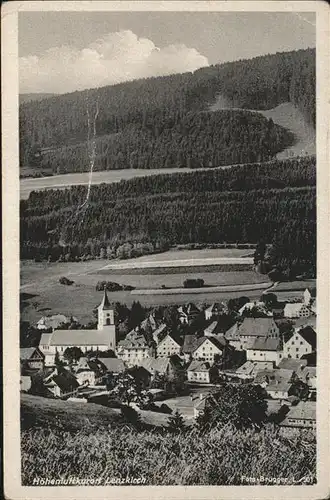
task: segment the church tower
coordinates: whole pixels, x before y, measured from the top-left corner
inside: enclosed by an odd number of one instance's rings
[[[108,333],[109,343],[109,349],[115,350],[116,344],[116,331],[114,319],[114,311],[109,301],[107,294],[106,289],[104,289],[104,294],[101,303],[98,307],[98,322],[97,329]]]

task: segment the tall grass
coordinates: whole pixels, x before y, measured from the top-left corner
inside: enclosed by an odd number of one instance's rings
[[[301,481],[309,484],[316,481],[316,448],[315,435],[307,431],[298,431],[296,435],[283,436],[280,431],[270,426],[257,433],[250,430],[239,431],[230,426],[222,429],[215,429],[205,434],[200,434],[195,428],[183,433],[175,434],[164,431],[137,431],[133,429],[115,427],[93,431],[84,429],[74,432],[53,428],[30,428],[22,431],[21,447],[22,451],[22,481],[24,485],[31,485],[35,477],[52,479],[67,478],[74,476],[83,480],[87,478],[100,479],[103,485],[108,478],[135,477],[145,477],[148,485],[235,485],[242,484],[242,476],[258,478],[262,476],[272,478],[289,478],[289,485]]]

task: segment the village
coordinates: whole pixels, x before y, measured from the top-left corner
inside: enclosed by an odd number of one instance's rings
[[[316,291],[307,289],[292,302],[278,302],[275,294],[264,294],[259,301],[249,302],[243,297],[235,301],[236,310],[231,312],[225,302],[214,303],[201,310],[193,303],[149,313],[136,327],[127,333],[116,323],[114,309],[104,288],[102,301],[97,309],[97,329],[62,329],[69,319],[62,315],[43,317],[36,326],[42,332],[39,347],[20,348],[21,376],[21,392],[33,395],[73,402],[95,403],[118,409],[124,404],[141,412],[152,411],[156,422],[158,416],[180,414],[187,425],[191,425],[204,411],[213,393],[225,384],[259,386],[265,390],[268,417],[283,428],[316,428]]]

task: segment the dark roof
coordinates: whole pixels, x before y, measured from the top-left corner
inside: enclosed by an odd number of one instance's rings
[[[208,362],[193,360],[190,364],[187,370],[190,371],[200,371],[207,372],[210,370],[210,366]]]
[[[239,336],[254,336],[259,337],[264,336],[268,336],[270,328],[277,326],[273,318],[247,318],[245,317],[243,322],[239,328]]]
[[[310,420],[316,420],[316,403],[314,402],[308,401],[304,402],[302,401],[296,406],[292,406],[287,416],[287,418],[295,419]]]
[[[33,347],[29,347],[25,348],[20,348],[20,360],[29,360],[32,358],[36,351],[39,353],[40,357],[44,357],[42,353],[37,348]]]
[[[239,341],[240,340],[239,333],[239,328],[238,323],[235,323],[234,325],[225,332],[225,338],[228,340],[235,340]]]
[[[276,351],[280,350],[281,343],[280,339],[269,338],[261,337],[262,338],[257,338],[254,342],[251,348],[251,349],[255,350],[266,351]]]
[[[306,366],[307,364],[307,360],[302,359],[284,358],[279,362],[278,368],[282,368],[291,370],[291,369],[297,372],[302,366]]]
[[[308,290],[311,295],[312,298],[315,298],[316,296],[316,291],[317,293],[316,287],[307,287],[306,290]]]
[[[66,370],[62,370],[59,374],[53,376],[52,378],[53,380],[59,387],[63,392],[68,392],[79,387],[79,384],[75,376]]]
[[[107,295],[106,288],[104,290],[104,294],[100,306],[99,304],[99,308],[101,308],[105,310],[110,309],[112,309],[112,307],[110,303]]]
[[[105,368],[107,372],[118,373],[119,373],[125,370],[125,366],[123,361],[121,359],[115,358],[102,358],[100,357],[96,360]]]
[[[310,344],[313,349],[317,348],[316,347],[316,334],[315,330],[311,327],[309,326],[303,327],[305,328],[300,329],[298,333]]]
[[[198,340],[196,336],[194,335],[187,335],[184,337],[183,348],[183,352],[187,354],[188,354],[192,353],[195,349],[196,341]]]

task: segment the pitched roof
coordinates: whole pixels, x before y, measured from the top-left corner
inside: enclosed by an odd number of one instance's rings
[[[287,418],[297,419],[308,420],[316,420],[316,402],[306,401],[307,402],[300,401],[297,406],[292,406],[287,416]]]
[[[305,366],[301,371],[300,370],[299,377],[305,382],[307,382],[309,379],[316,378],[317,374],[317,372],[316,367]]]
[[[165,374],[170,366],[171,362],[169,358],[154,358],[148,357],[150,358],[145,358],[140,361],[139,364],[141,366],[145,369],[150,373],[152,373],[157,372],[161,374]]]
[[[210,370],[210,366],[208,362],[193,360],[190,364],[187,370],[188,371],[198,371],[207,372]]]
[[[307,360],[299,359],[287,358],[283,358],[278,365],[278,368],[282,368],[286,369],[293,370],[296,372],[303,366],[303,367],[307,365]]]
[[[39,346],[46,345],[44,346],[48,346],[52,337],[53,334],[51,333],[43,333],[41,336],[40,343],[39,341]]]
[[[315,329],[316,329],[317,320],[315,316],[312,315],[307,318],[294,318],[294,324],[296,328],[304,327],[306,326],[310,326]]]
[[[185,335],[184,338],[183,348],[182,349],[184,353],[188,354],[192,353],[195,349],[196,341],[198,340],[196,336],[194,335]]]
[[[35,353],[36,349],[35,347],[29,347],[25,348],[20,348],[20,360],[29,360],[32,356]]]
[[[166,332],[168,329],[167,325],[164,323],[162,323],[157,329],[152,332],[152,335],[155,341],[158,342],[159,342],[165,338],[166,334]]]
[[[239,332],[238,332],[240,336],[255,336],[257,337],[268,336],[270,328],[276,328],[277,326],[273,318],[244,318],[243,322],[239,328]]]
[[[234,325],[225,332],[225,338],[228,340],[234,340],[238,341],[240,340],[239,333],[239,327],[238,323],[235,323]]]
[[[312,298],[315,298],[316,296],[316,291],[317,293],[316,287],[308,287],[304,290],[306,291],[310,291],[308,292],[310,293]]]
[[[97,307],[100,309],[107,310],[112,309],[112,307],[110,303],[107,294],[106,289],[105,287],[103,297],[101,302],[99,306]]]
[[[68,346],[89,346],[96,345],[109,346],[109,333],[105,330],[95,330],[55,330],[51,335],[49,345],[54,346],[61,346],[59,345]]]
[[[132,336],[123,340],[121,340],[118,344],[118,348],[133,349],[139,348],[144,349],[148,348],[149,347],[147,342],[144,336],[142,335],[136,335],[136,337],[132,337]]]
[[[275,385],[273,384],[283,383],[291,381],[294,372],[293,370],[279,369],[267,369],[263,370],[260,370],[256,375],[255,379],[255,383],[261,383],[266,377],[268,380],[269,385]]]
[[[266,370],[270,371],[273,370],[273,362],[267,361],[246,361],[243,365],[236,369],[236,373],[240,374],[244,374],[254,376],[261,371]]]
[[[102,358],[100,357],[96,360],[103,365],[107,372],[118,373],[119,373],[125,370],[125,366],[124,362],[120,359],[116,358]]]
[[[305,328],[300,329],[298,333],[304,338],[304,340],[308,342],[314,350],[316,347],[316,333],[314,329],[310,326],[303,327]]]
[[[280,381],[274,380],[276,381],[273,381],[267,385],[266,390],[268,392],[280,392],[278,391],[284,392],[288,392],[292,385],[292,383],[290,382],[284,381]]]
[[[214,321],[204,329],[204,333],[205,332],[212,334],[217,330],[218,322],[216,321]]]
[[[251,349],[261,351],[276,351],[280,350],[281,344],[281,343],[280,339],[279,339],[263,337],[261,338],[256,338],[251,348]]]
[[[169,333],[159,342],[158,346],[160,346],[167,338],[171,338],[178,346],[182,346],[183,342],[182,341],[179,337],[177,337],[170,333]]]
[[[60,373],[62,374],[54,375],[52,379],[58,386],[63,392],[69,392],[79,387],[79,384],[76,378],[71,374],[70,373],[71,377],[66,374]]]

